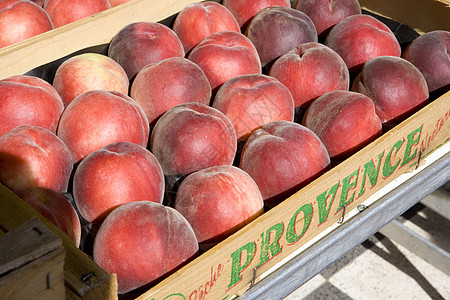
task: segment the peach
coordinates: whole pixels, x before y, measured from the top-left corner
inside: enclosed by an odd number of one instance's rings
[[[312,130],[321,140],[326,147],[332,161],[339,162],[359,150],[382,134],[382,124],[379,118],[375,112],[375,105],[371,98],[360,93],[349,91],[336,90],[325,94],[313,101],[306,111],[303,120],[303,125]]]
[[[330,31],[326,37],[324,43],[338,53],[344,60],[351,74],[357,74],[361,69],[363,64],[370,59],[379,56],[395,56],[400,57],[401,53],[401,47],[395,36],[389,28],[383,23],[374,17],[369,15],[358,14],[360,15],[352,15],[345,18],[335,25]]]
[[[331,28],[345,18],[351,15],[361,14],[362,13],[360,5],[357,0],[342,0],[338,1],[334,0],[298,0],[295,5],[294,8],[304,12],[310,17],[314,24],[318,34],[321,39],[325,38]]]
[[[143,68],[136,76],[131,87],[130,96],[137,101],[144,111],[151,125],[154,125],[161,115],[174,106],[182,103],[191,102],[197,102],[209,105],[212,92],[208,79],[200,67],[186,58],[176,57],[172,57],[163,60],[157,63],[150,64]]]
[[[30,1],[12,0],[8,0],[0,2],[0,48],[8,46],[48,31],[54,28],[53,24],[49,16],[44,9],[37,4]]]
[[[295,107],[301,107],[305,108],[316,98],[326,93],[336,90],[349,90],[350,86],[350,75],[346,65],[342,58],[333,50],[325,45],[314,42],[310,42],[301,44],[280,57],[274,62],[269,71],[269,75],[277,79],[289,89],[294,99]]]
[[[118,292],[122,294],[156,281],[161,278],[171,273],[194,258],[198,255],[198,242],[191,226],[182,215],[172,208],[149,201],[138,201],[124,204],[113,211],[104,221],[101,225],[94,241],[93,256],[95,262],[109,273],[117,274]]]
[[[232,165],[236,151],[237,145],[236,133],[230,120],[220,111],[212,107],[199,103],[186,103],[180,104],[168,110],[156,123],[151,135],[150,145],[150,149],[160,163],[166,175],[185,175],[204,168],[217,165]]]
[[[236,19],[242,31],[244,31],[251,19],[261,10],[267,7],[276,6],[291,7],[291,2],[288,0],[225,0],[221,3],[229,9]]]
[[[135,100],[124,94],[117,92],[113,92],[98,90],[94,90],[85,92],[73,100],[66,108],[62,114],[57,131],[57,135],[65,142],[69,149],[75,162],[78,162],[92,152],[112,143],[122,141],[128,141],[146,147],[149,137],[149,124],[144,112]]]
[[[63,62],[57,69],[53,81],[53,85],[60,95],[65,106],[78,96],[87,91],[92,90],[97,90],[116,91],[128,95],[129,83],[128,77],[121,65],[106,55],[95,53],[83,53],[72,57]]]
[[[426,80],[420,71],[413,64],[402,58],[390,56],[382,56],[371,59],[365,63],[360,74],[355,79],[352,86],[352,90],[366,95],[372,99],[375,104],[375,110],[382,123],[391,124],[396,124],[403,120],[422,107],[428,102],[429,95]]]
[[[191,225],[200,244],[209,244],[216,243],[229,236],[263,213],[263,201],[260,190],[254,180],[244,171],[234,166],[225,165],[206,168],[190,174],[182,181],[177,192],[175,202],[175,209],[181,213]]]
[[[129,202],[146,200],[158,203],[162,203],[164,192],[164,176],[160,164],[152,153],[142,146],[128,142],[116,142],[108,145],[91,153],[82,160],[76,169],[73,180],[73,193],[75,202],[82,216],[90,222],[101,222],[110,211],[123,204]]]
[[[80,219],[74,207],[64,195],[48,188],[35,187],[33,188],[27,188],[16,190],[15,194],[26,202],[67,235],[74,241],[76,247],[79,247],[81,238],[81,224]]]
[[[0,81],[0,137],[16,127],[20,125],[31,125],[43,127],[55,133],[57,128],[60,117],[64,109],[63,103],[58,93],[49,83],[38,77],[25,75],[16,75]]]
[[[449,89],[450,85],[450,32],[443,30],[436,30],[425,33],[414,40],[408,45],[403,53],[402,57],[410,62],[418,68],[425,78],[430,93],[441,90],[445,92]]]
[[[50,17],[52,21],[55,28],[74,22],[111,8],[109,0],[45,0],[43,7]]]
[[[182,42],[185,52],[187,53],[206,37],[213,33],[224,31],[231,31],[240,32],[239,24],[231,12],[224,6],[216,2],[210,1],[205,1],[200,3],[193,3],[183,8],[176,17],[173,24],[173,29]]]
[[[232,31],[222,31],[224,32],[213,33],[201,41],[188,55],[188,59],[200,66],[207,77],[214,94],[223,83],[232,78],[239,75],[250,74],[261,74],[262,71],[257,50],[250,40],[246,36],[241,33]]]
[[[163,24],[152,22],[144,22],[142,21],[129,24],[122,28],[113,38],[109,44],[108,51],[108,55],[122,66],[127,74],[130,80],[144,67],[151,63],[155,63],[170,57],[184,57],[185,54],[183,46],[180,40],[173,30]]]
[[[215,96],[212,106],[223,112],[231,121],[234,127],[236,134],[238,140],[245,139],[249,136],[251,132],[270,122],[280,120],[293,121],[294,117],[294,102],[291,94],[288,88],[273,77],[261,74],[250,74],[237,76],[229,80],[222,85]]]
[[[256,182],[260,190],[265,203],[277,203],[286,198],[326,171],[330,165],[330,158],[326,148],[322,142],[314,132],[304,126],[297,123],[286,121],[276,121],[267,124],[252,133],[246,142],[243,148],[241,157],[239,167],[250,175]]]
[[[21,125],[8,132],[0,138],[0,182],[13,191],[19,189],[35,187],[39,187],[48,188],[60,193],[67,192],[70,178],[73,168],[73,161],[68,148],[59,137],[50,131],[39,126]]]
[[[261,63],[263,67],[270,64],[279,57],[302,43],[311,42],[318,42],[318,36],[314,24],[306,14],[298,10],[288,7],[273,6],[263,9],[254,16],[247,27],[245,34],[252,42],[255,46],[260,57]]]

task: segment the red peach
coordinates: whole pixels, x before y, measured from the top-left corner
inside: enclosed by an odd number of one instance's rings
[[[156,203],[148,201],[138,201],[124,204],[113,211],[104,221],[101,225],[94,241],[93,256],[95,262],[109,273],[117,274],[118,288],[118,293],[125,293],[155,281],[171,273],[197,256],[198,252],[198,242],[190,225],[182,215],[172,208]]]
[[[149,64],[158,62],[169,57],[184,57],[185,53],[181,41],[172,29],[163,24],[152,22],[135,22],[123,27],[113,38],[109,44],[108,51],[108,55],[122,66],[126,72],[130,80],[144,67]]]
[[[100,223],[112,210],[121,205],[128,202],[147,200],[162,204],[164,192],[164,175],[159,163],[153,154],[145,148],[139,145],[128,142],[116,142],[108,145],[91,153],[82,160],[75,171],[73,182],[73,193],[75,202],[82,216],[90,222]]]
[[[395,36],[389,28],[383,23],[374,17],[367,15],[360,14],[358,15],[352,15],[345,18],[335,25],[330,31],[325,39],[324,43],[335,51],[344,59],[351,74],[358,73],[361,69],[363,64],[370,59],[379,56],[395,56],[400,57],[401,53],[401,47]]]
[[[168,110],[156,123],[151,135],[150,145],[150,149],[160,163],[166,175],[185,175],[204,168],[217,165],[232,165],[235,156],[237,147],[236,133],[230,121],[223,113],[216,109],[207,105],[198,103],[184,103],[176,106]]]
[[[58,67],[54,76],[53,85],[60,95],[65,106],[78,96],[87,91],[92,90],[97,90],[116,91],[128,95],[129,83],[128,77],[121,65],[106,55],[95,53],[84,53],[72,57],[65,61]]]
[[[77,21],[105,10],[111,8],[109,0],[45,0],[44,3],[44,8],[52,20],[53,24],[55,28]]]
[[[274,6],[278,6],[291,7],[291,2],[288,0],[224,0],[222,4],[230,10],[238,22],[240,27],[244,32],[248,24],[251,20],[258,12],[267,7]]]
[[[176,17],[173,25],[173,29],[180,39],[183,45],[185,52],[187,53],[206,37],[214,33],[224,31],[231,31],[240,32],[239,24],[231,12],[224,6],[216,2],[209,1],[198,3],[193,3],[183,8]]]
[[[365,63],[360,74],[355,79],[353,83],[352,90],[366,95],[372,99],[375,104],[375,110],[382,123],[396,124],[403,120],[422,107],[427,103],[429,94],[425,78],[419,70],[413,64],[402,58],[390,56],[382,56],[371,59]]]
[[[37,4],[30,1],[10,0],[0,2],[0,48],[19,42],[48,31],[54,28],[53,24],[49,16],[44,9]]]
[[[306,14],[298,10],[288,7],[275,6],[263,9],[254,16],[247,27],[245,34],[252,42],[255,46],[260,57],[261,63],[263,67],[270,64],[279,57],[292,49],[303,43],[310,42],[318,42],[318,36],[314,24]]]
[[[326,171],[329,167],[330,163],[330,158],[326,148],[322,142],[314,132],[304,126],[297,123],[285,121],[276,121],[267,124],[252,133],[246,142],[243,148],[239,167],[248,173],[256,182],[266,203],[277,203],[291,195]]]
[[[382,124],[375,112],[375,106],[372,99],[360,93],[349,91],[336,90],[325,94],[313,101],[306,111],[303,120],[303,125],[312,130],[321,140],[327,149],[331,159],[338,162],[346,158],[377,138],[382,134]]]
[[[211,87],[214,93],[226,81],[238,75],[251,74],[258,74],[262,73],[261,65],[256,48],[246,36],[238,32],[230,31],[222,31],[224,32],[213,33],[201,41],[188,55],[188,59],[200,66],[209,80]]]
[[[190,174],[181,183],[176,194],[175,205],[175,209],[181,213],[191,225],[200,244],[217,243],[235,232],[253,220],[263,212],[263,201],[260,190],[253,179],[244,171],[234,166],[228,165],[222,165],[206,168]]]
[[[294,99],[295,107],[302,107],[306,108],[314,99],[328,92],[335,90],[349,90],[350,84],[350,75],[346,65],[342,58],[333,50],[325,45],[314,42],[310,42],[301,44],[276,60],[269,70],[269,75],[275,77],[289,89]]]
[[[280,120],[293,121],[294,117],[294,104],[292,96],[288,88],[273,77],[261,74],[250,74],[237,76],[229,80],[222,85],[215,96],[212,106],[223,112],[231,121],[236,132],[237,140],[246,139],[252,131],[270,122]]]
[[[0,137],[16,127],[20,125],[31,125],[43,127],[55,133],[57,128],[60,117],[64,109],[63,103],[58,93],[49,83],[38,77],[25,75],[16,75],[0,81],[0,116]]]
[[[143,68],[136,76],[131,87],[130,96],[137,101],[144,111],[151,125],[154,125],[160,116],[172,107],[182,103],[193,102],[203,103],[209,105],[212,92],[208,79],[200,67],[186,58],[173,57],[161,61],[157,63],[150,64]]]
[[[62,114],[57,131],[57,135],[65,142],[69,149],[75,162],[78,162],[92,152],[114,142],[125,141],[131,142],[146,147],[149,137],[149,125],[148,120],[143,110],[133,99],[126,95],[118,92],[113,92],[98,90],[83,93],[72,101],[66,108]]]
[[[304,12],[311,18],[316,28],[319,37],[324,38],[328,33],[332,27],[348,16],[362,13],[360,5],[357,0],[298,0],[295,5],[294,8]]]
[[[407,46],[402,56],[402,57],[410,62],[418,68],[424,76],[430,93],[440,90],[448,90],[450,86],[450,31],[437,30],[425,33],[414,40]]]
[[[26,125],[21,125],[8,132],[0,138],[0,180],[4,185],[12,190],[34,187],[44,187],[62,193],[67,191],[71,174],[73,169],[73,161],[68,148],[59,137],[50,131],[42,127]]]
[[[64,195],[50,189],[38,187],[26,188],[14,191],[15,194],[26,202],[67,235],[74,241],[76,247],[79,247],[81,238],[81,223],[76,210]]]

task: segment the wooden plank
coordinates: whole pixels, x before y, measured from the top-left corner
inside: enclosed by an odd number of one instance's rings
[[[108,273],[101,268],[87,255],[77,248],[70,238],[25,202],[4,186],[0,184],[0,227],[8,231],[33,217],[37,218],[53,232],[60,237],[66,251],[64,270],[64,277],[66,289],[70,299],[117,299],[117,281],[116,276]],[[92,274],[87,280],[83,280],[87,274]]]
[[[0,275],[6,273],[46,254],[54,250],[62,245],[61,240],[47,229],[35,218],[33,218],[19,226],[14,228],[2,237],[0,241]]]
[[[37,299],[61,299],[65,298],[64,276],[63,268],[64,264],[65,250],[60,239],[40,222],[35,218],[33,218],[3,235],[0,240],[0,294],[3,299],[24,299],[29,298],[31,294]]]
[[[443,96],[430,104],[339,165],[335,167],[282,203],[264,214],[234,235],[220,243],[174,274],[142,295],[139,299],[158,299],[178,295],[182,298],[201,299],[205,294],[214,299],[225,299],[235,295],[239,295],[251,285],[253,281],[258,282],[260,276],[285,259],[316,236],[329,229],[339,225],[339,220],[402,174],[414,171],[418,163],[424,164],[429,155],[450,141],[450,91]]]
[[[52,30],[18,43],[0,49],[0,80],[14,75],[23,74],[32,69],[39,66],[53,61],[82,49],[106,43],[108,43],[119,30],[130,23],[141,21],[156,22],[160,21],[176,13],[189,4],[201,1],[184,0],[150,1],[144,0],[134,0],[96,14],[86,18]]]
[[[416,1],[404,0],[398,0],[394,1],[386,0],[359,0],[362,8],[366,10],[397,21],[405,24],[411,27],[421,34],[435,30],[450,30],[450,1],[448,0],[431,1],[421,0]]]

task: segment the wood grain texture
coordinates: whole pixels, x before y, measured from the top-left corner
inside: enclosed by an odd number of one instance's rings
[[[64,276],[64,263],[65,251],[60,238],[43,225],[38,219],[33,218],[14,228],[5,234],[0,239],[0,294],[3,299],[25,299],[32,295],[37,299],[61,299],[65,297]]]
[[[420,0],[416,1],[402,0],[391,1],[387,0],[359,0],[362,8],[369,11],[395,20],[411,27],[421,34],[431,31],[440,29],[443,30],[450,30],[450,1],[446,0],[435,1],[427,0]]]

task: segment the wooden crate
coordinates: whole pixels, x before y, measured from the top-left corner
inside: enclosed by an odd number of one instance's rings
[[[58,236],[61,240],[66,252],[64,263],[64,279],[66,299],[117,299],[117,280],[115,275],[109,274],[101,268],[87,255],[77,248],[72,240],[64,233],[46,219],[29,205],[4,186],[0,184],[0,228],[3,232],[7,232],[33,218],[37,218],[48,228]],[[12,246],[9,250],[13,250]]]
[[[333,230],[359,212],[358,205],[369,205],[437,159],[450,151],[450,91],[443,95],[354,155],[329,171],[230,237],[209,250],[149,290],[136,296],[140,299],[228,299],[241,294],[269,273],[325,235],[331,234]],[[85,48],[107,43],[120,28],[135,21],[159,21],[171,16],[188,4],[201,1],[156,1],[134,0],[123,5],[6,48],[0,51],[0,79],[13,75],[24,73],[36,67]],[[414,2],[403,0],[395,2],[380,0],[360,0],[363,9],[404,23],[421,33],[437,29],[450,30],[450,1],[423,0]],[[66,285],[75,277],[70,285],[80,285],[76,290],[83,289],[79,277],[93,271],[103,282],[97,292],[95,287],[89,287],[93,294],[114,297],[114,277],[103,271],[86,256],[65,241],[66,248],[76,262],[66,259]],[[3,207],[10,207],[19,200],[8,190],[0,185],[0,221],[4,218]],[[77,264],[90,266],[80,271]],[[20,211],[19,207],[14,207],[12,211]],[[10,201],[5,204],[5,195]]]
[[[32,295],[37,299],[52,299],[57,300],[65,297],[64,278],[63,268],[64,264],[65,250],[59,237],[52,232],[36,218],[32,218],[19,226],[12,229],[0,237],[0,294],[3,299],[25,299]]]

